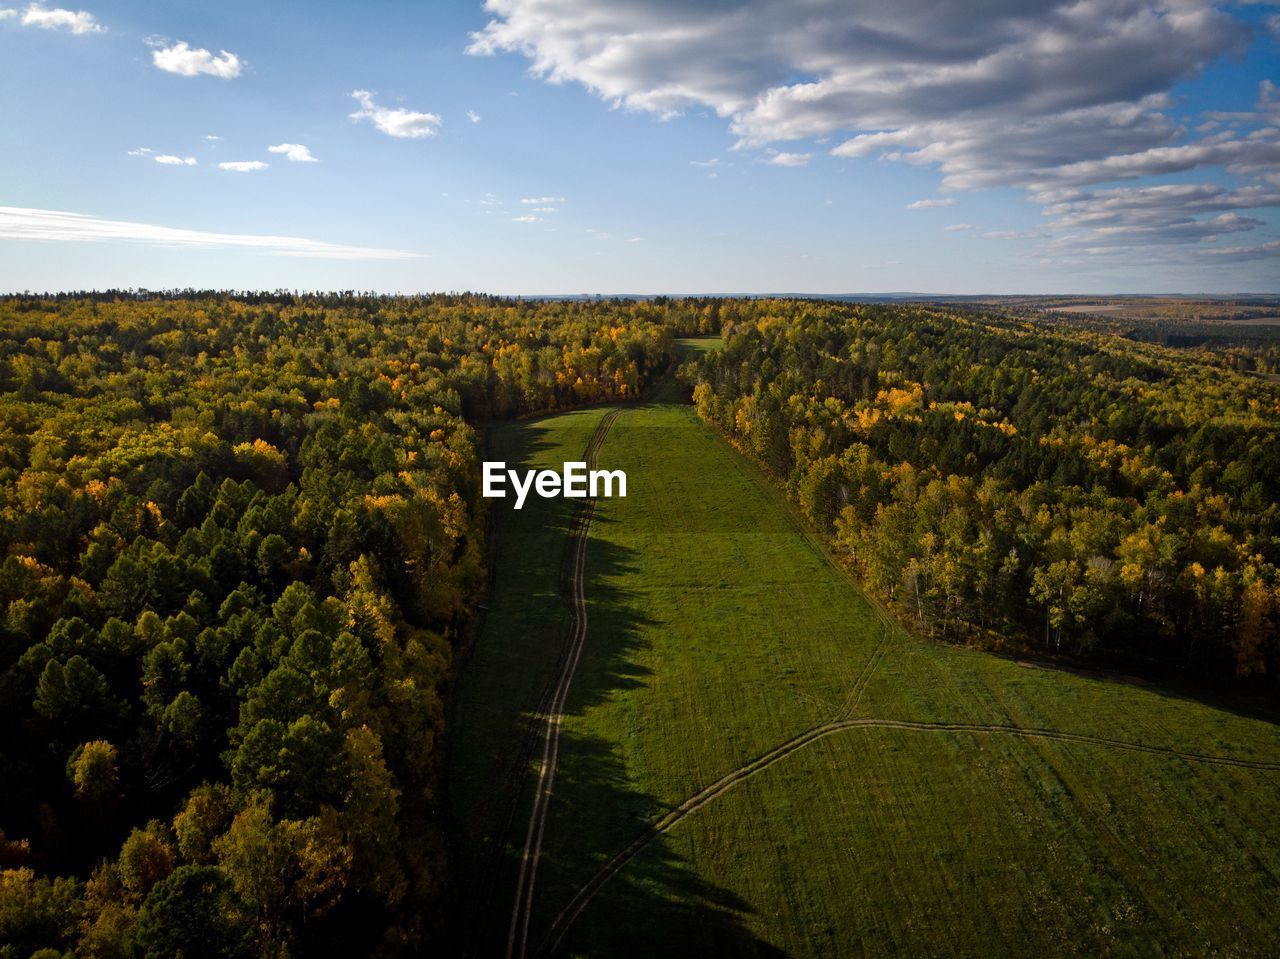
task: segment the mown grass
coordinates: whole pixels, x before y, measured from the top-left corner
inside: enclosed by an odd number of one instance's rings
[[[1275,955],[1280,947],[1280,772],[1218,766],[1096,745],[963,732],[852,728],[820,739],[735,786],[646,847],[589,904],[563,942],[564,955]],[[838,571],[754,470],[669,394],[622,414],[600,452],[600,466],[627,470],[628,498],[600,502],[588,550],[589,635],[566,709],[560,761],[536,891],[533,942],[600,865],[670,807],[783,740],[826,720],[843,704],[885,634],[876,612]],[[461,824],[459,849],[482,955],[506,935],[513,867],[529,812],[526,795],[508,826],[501,788],[531,709],[553,669],[566,608],[557,586],[569,515],[562,501],[531,500],[522,512],[501,511],[494,599],[459,690],[454,726],[454,804]],[[1280,726],[1124,679],[1044,669],[965,649],[928,644],[895,631],[856,705],[858,717],[975,723],[1051,729],[1212,755],[1280,761]],[[601,409],[495,429],[491,455],[549,465],[580,457]],[[498,848],[493,898],[478,895],[477,865]]]

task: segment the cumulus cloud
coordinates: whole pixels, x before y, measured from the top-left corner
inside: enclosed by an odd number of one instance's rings
[[[911,202],[907,205],[907,209],[915,210],[926,209],[943,208],[953,206],[957,201],[953,198],[933,198],[931,199],[923,199]]]
[[[127,221],[110,220],[83,214],[27,208],[0,207],[0,239],[37,241],[86,242],[126,241],[173,248],[240,248],[287,256],[355,260],[398,260],[419,258],[423,255],[403,251],[334,244],[309,239],[270,235],[230,234],[175,228]]]
[[[312,155],[308,147],[301,144],[285,143],[269,146],[268,151],[272,153],[283,154],[290,162],[319,162],[317,158]]]
[[[350,118],[357,121],[370,120],[382,133],[399,138],[423,138],[434,136],[443,122],[438,114],[414,111],[404,108],[387,108],[379,106],[373,99],[374,94],[368,90],[357,89],[350,95],[360,103],[360,109],[350,114]]]
[[[240,76],[244,64],[235,54],[221,49],[216,56],[207,49],[190,47],[185,41],[180,41],[166,47],[162,42],[153,42],[153,63],[159,70],[189,77],[207,75],[223,79],[232,79]]]
[[[951,224],[944,227],[944,232],[954,232],[969,231],[975,229],[974,224],[964,223],[958,223],[956,224]]]
[[[252,172],[262,170],[267,168],[268,164],[262,161],[254,160],[249,161],[231,161],[221,162],[217,165],[220,169],[233,172]]]
[[[778,152],[771,156],[768,162],[773,165],[792,167],[800,167],[807,166],[812,158],[812,153]]]
[[[21,22],[25,26],[33,26],[46,29],[58,29],[65,30],[77,35],[102,32],[106,29],[99,24],[91,13],[84,11],[73,11],[61,8],[49,9],[38,3],[31,3],[23,12]],[[15,15],[15,10],[5,10],[0,16],[5,18]]]
[[[521,215],[519,216],[512,217],[512,222],[525,223],[540,222],[540,217],[533,215]]]
[[[16,17],[18,12],[16,9],[8,8],[0,9],[0,20],[10,19]]]
[[[889,130],[968,114],[1042,116],[1094,105],[1134,101],[1153,92],[1164,91],[1222,53],[1243,50],[1250,30],[1207,2],[1139,0],[1004,0],[979,7],[959,0],[886,4],[869,0],[809,0],[801,17],[790,5],[763,0],[741,2],[640,0],[622,4],[599,0],[486,0],[492,20],[472,38],[468,51],[480,55],[512,50],[531,58],[533,72],[555,82],[579,82],[609,101],[662,114],[705,105],[731,120],[734,131],[751,142],[764,143],[852,130]]]
[[[197,160],[193,157],[181,157],[176,155],[162,154],[154,157],[155,162],[163,165],[184,166],[193,166],[197,165]]]
[[[542,196],[538,197],[531,197],[521,198],[520,203],[527,205],[538,205],[561,204],[567,201],[565,197],[549,196]]]
[[[1173,90],[1223,57],[1241,55],[1255,30],[1223,0],[1001,0],[977,5],[963,0],[807,0],[802,11],[775,0],[627,0],[485,0],[488,23],[471,37],[468,51],[476,56],[512,52],[528,58],[533,73],[554,84],[577,83],[613,105],[663,116],[707,108],[722,118],[741,149],[834,138],[831,154],[847,159],[871,158],[937,169],[946,190],[1021,187],[1047,206],[1070,201],[1074,193],[1107,184],[1215,167],[1242,178],[1280,185],[1280,94],[1272,81],[1262,81],[1255,111],[1203,115],[1205,123],[1226,124],[1192,132],[1170,114]],[[1149,200],[1166,211],[1145,242],[1177,244],[1197,230],[1184,221],[1211,218],[1228,210],[1188,212],[1167,194]],[[768,162],[786,165],[798,153],[776,153]],[[1232,202],[1245,203],[1263,193],[1241,193]],[[1124,214],[1133,229],[1145,225]]]
[[[467,118],[471,123],[476,124],[481,123],[481,116],[473,110],[468,110],[466,113]]]
[[[147,147],[140,147],[133,150],[128,151],[128,156],[143,156],[150,155],[153,151]]]

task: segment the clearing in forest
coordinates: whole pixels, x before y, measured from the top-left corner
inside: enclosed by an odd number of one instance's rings
[[[832,563],[768,483],[670,391],[643,405],[586,410],[494,428],[487,457],[528,469],[596,456],[601,467],[627,471],[628,496],[594,502],[530,499],[521,512],[499,503],[493,593],[453,701],[452,792],[467,952],[473,955],[921,955],[1276,954],[1280,933],[1274,902],[1280,866],[1280,725],[1150,686],[1026,665],[975,651],[931,644],[896,631]]]

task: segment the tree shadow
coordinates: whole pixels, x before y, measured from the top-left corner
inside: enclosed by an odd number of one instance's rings
[[[1280,725],[1280,704],[1260,692],[1225,689],[1187,672],[1164,665],[1154,665],[1141,672],[1134,669],[1133,664],[1120,659],[1095,663],[1080,660],[1066,656],[1054,656],[1039,650],[980,650],[986,654],[1028,668],[1069,674],[1093,682],[1139,689],[1161,698],[1198,705],[1246,719]]]
[[[570,593],[574,543],[581,501],[529,499],[519,514],[504,500],[492,511],[497,541],[490,601],[451,711],[451,782],[457,886],[453,951],[464,956],[504,955],[532,799],[534,768],[546,731],[539,707],[559,677],[572,633]],[[617,738],[587,734],[572,720],[623,691],[648,684],[650,671],[638,662],[646,630],[661,626],[639,612],[632,596],[616,585],[635,567],[632,551],[591,534],[587,544],[585,593],[588,604],[588,633],[570,687],[531,913],[527,954],[533,956],[558,913],[616,852],[629,844],[670,807],[635,785]],[[744,923],[753,906],[697,875],[690,860],[665,836],[659,836],[600,891],[554,954],[623,955],[629,954],[771,956],[781,953],[756,938]],[[513,468],[526,468],[554,445],[534,425],[500,428],[492,447]],[[592,533],[611,521],[595,512]]]

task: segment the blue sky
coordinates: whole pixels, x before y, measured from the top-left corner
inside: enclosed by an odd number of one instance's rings
[[[967,3],[673,0],[502,0],[430,3],[17,3],[0,0],[0,291],[123,287],[334,288],[552,293],[1280,291],[1280,7],[1226,6],[1191,0],[1078,0],[1072,3],[994,0],[980,18]]]

